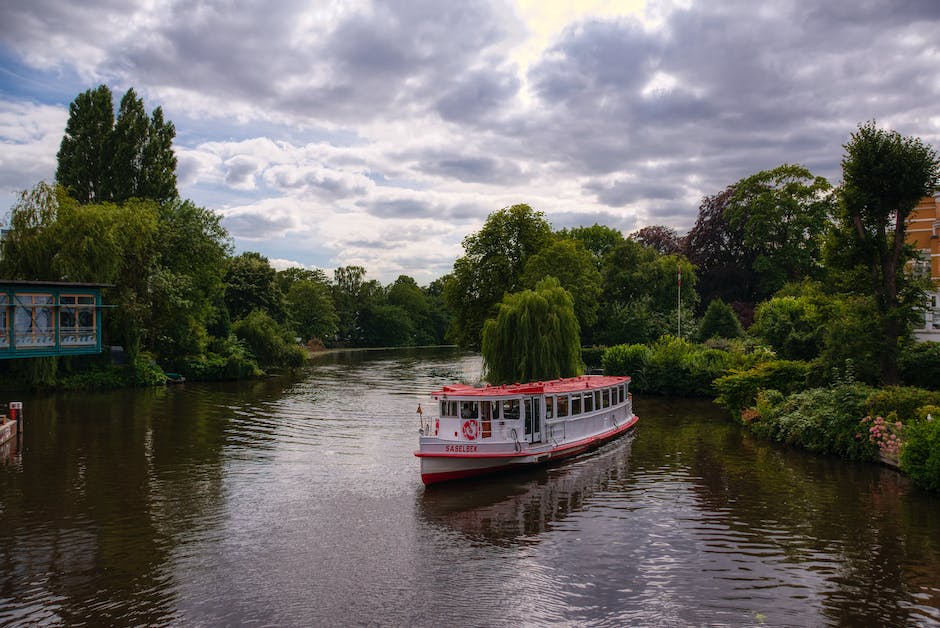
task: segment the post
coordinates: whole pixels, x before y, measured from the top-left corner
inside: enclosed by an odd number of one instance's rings
[[[17,435],[21,434],[23,429],[22,425],[23,421],[22,416],[22,402],[11,402],[7,405],[9,406],[10,419],[16,422]]]
[[[681,339],[681,260],[678,264],[678,278],[677,301],[677,336]]]

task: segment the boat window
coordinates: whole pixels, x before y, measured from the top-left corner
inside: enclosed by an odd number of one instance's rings
[[[601,393],[599,389],[594,392],[594,409],[597,410],[601,409]]]
[[[494,400],[487,402],[483,403],[488,403],[491,407],[492,420],[498,420],[500,416],[499,412],[499,408],[500,404],[499,401]]]
[[[558,406],[558,418],[563,418],[568,416],[568,395],[562,395],[557,398]]]
[[[477,402],[473,401],[462,401],[461,404],[461,418],[466,419],[478,419],[478,406]]]
[[[584,410],[585,413],[593,411],[594,407],[593,402],[594,398],[592,393],[589,392],[584,394],[583,400]]]
[[[628,385],[624,384],[620,386],[620,401],[621,403],[625,402],[627,395],[626,390]]]
[[[581,394],[575,394],[571,396],[571,416],[581,414],[581,401],[582,397]]]
[[[611,403],[610,388],[606,388],[602,391],[603,407],[606,408],[610,407]]]
[[[513,400],[505,400],[502,404],[502,415],[505,420],[518,420],[520,415],[519,399],[515,399]]]
[[[442,400],[440,403],[440,417],[458,417],[458,402],[454,401]]]
[[[546,396],[545,401],[546,412],[545,410],[546,419],[550,419],[554,418],[554,413],[555,397],[551,396]]]

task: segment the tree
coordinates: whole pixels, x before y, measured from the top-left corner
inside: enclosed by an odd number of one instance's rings
[[[743,225],[729,223],[725,215],[725,209],[736,191],[732,185],[714,196],[706,196],[701,202],[696,222],[686,238],[686,253],[691,263],[697,267],[699,283],[698,287],[701,298],[710,302],[715,297],[730,303],[737,301],[752,301],[757,280],[753,268],[753,252],[745,246],[745,234]]]
[[[684,248],[683,242],[674,229],[665,226],[657,225],[653,225],[644,227],[633,233],[628,237],[657,251],[661,254],[681,254]]]
[[[444,299],[454,316],[449,336],[460,346],[471,349],[480,347],[482,326],[504,294],[518,291],[522,286],[521,277],[528,258],[543,249],[552,239],[551,227],[541,212],[534,211],[527,205],[515,205],[490,214],[480,231],[464,238],[465,255],[455,261],[453,275],[445,287]]]
[[[593,255],[599,270],[605,256],[624,240],[623,234],[619,231],[610,227],[595,224],[592,226],[558,230],[557,235],[563,238],[570,238],[581,242],[588,251]]]
[[[267,258],[256,252],[247,252],[230,259],[225,277],[225,303],[233,319],[239,319],[256,309],[265,312],[277,321],[282,321],[284,317],[283,295],[277,283],[277,272],[270,264]]]
[[[175,131],[173,124],[164,120],[162,110],[159,106],[148,121],[143,101],[131,87],[123,97],[115,120],[111,90],[102,85],[78,95],[70,105],[70,115],[58,154],[57,182],[65,187],[74,198],[83,204],[110,201],[121,203],[131,198],[149,199],[162,203],[178,196],[175,171],[177,163],[172,147]]]
[[[111,134],[114,123],[112,93],[105,84],[78,95],[69,107],[69,117],[57,157],[56,181],[67,189],[72,196],[81,203],[94,203],[106,200],[110,166]]]
[[[531,256],[526,264],[521,283],[528,288],[533,288],[540,280],[553,275],[572,296],[576,314],[582,329],[592,326],[596,323],[601,291],[601,276],[595,265],[592,255],[579,241],[568,238],[558,238],[543,250]]]
[[[719,299],[711,301],[700,324],[699,335],[702,341],[715,337],[724,338],[739,338],[744,335],[743,329],[732,308]]]
[[[535,381],[579,375],[583,369],[580,354],[580,336],[572,298],[555,277],[547,277],[538,283],[534,289],[507,295],[498,306],[496,317],[487,320],[483,328],[482,347],[486,380],[492,384]]]
[[[53,265],[54,256],[59,248],[59,243],[55,241],[52,230],[57,220],[60,202],[66,196],[61,189],[44,182],[40,182],[30,190],[21,191],[18,202],[11,208],[9,216],[9,229],[0,242],[0,276],[10,279],[39,280],[56,280],[60,279]]]
[[[336,333],[338,320],[333,302],[329,285],[324,282],[308,279],[302,279],[292,283],[286,294],[286,302],[288,314],[298,334],[305,340],[330,338]]]
[[[833,212],[833,198],[830,184],[823,178],[814,176],[803,166],[784,164],[774,169],[759,172],[736,183],[733,187],[734,192],[724,208],[724,216],[731,230],[742,235],[742,245],[747,252],[755,280],[751,295],[755,301],[763,300],[781,288],[787,283],[816,278],[820,275],[822,242]]]
[[[798,288],[795,286],[758,305],[755,315],[755,322],[751,330],[765,340],[774,350],[780,358],[788,360],[812,360],[819,355],[823,347],[826,328],[829,324],[830,307],[831,297],[824,295],[810,284],[804,284],[805,288],[793,294]]]
[[[897,383],[898,340],[904,332],[911,309],[922,301],[922,295],[904,293],[910,281],[904,274],[904,266],[912,254],[906,243],[906,222],[910,213],[920,199],[933,193],[936,188],[939,163],[937,152],[917,138],[903,136],[896,132],[877,128],[873,121],[861,125],[844,147],[845,153],[842,160],[843,184],[841,191],[842,229],[847,233],[851,259],[865,268],[868,276],[869,293],[874,297],[882,339],[879,358],[881,377],[888,384]]]

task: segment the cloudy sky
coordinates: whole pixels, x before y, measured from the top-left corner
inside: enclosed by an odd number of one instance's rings
[[[734,0],[452,2],[448,1],[140,0],[4,0],[0,6],[0,208],[4,216],[19,191],[53,178],[69,102],[82,91],[106,82],[118,98],[134,86],[149,110],[159,105],[176,127],[179,187],[183,196],[221,213],[238,251],[259,250],[279,268],[296,265],[327,270],[354,263],[385,284],[406,273],[423,285],[450,270],[466,235],[477,230],[490,212],[517,203],[528,203],[558,228],[600,223],[626,232],[657,223],[685,232],[693,225],[700,199],[756,171],[796,162],[838,184],[842,146],[859,123],[869,120],[940,147],[940,1],[936,0]]]

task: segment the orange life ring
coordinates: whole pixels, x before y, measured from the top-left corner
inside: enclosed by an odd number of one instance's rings
[[[476,421],[472,420],[465,420],[462,426],[462,432],[464,437],[468,440],[476,440],[478,433],[478,426]]]

